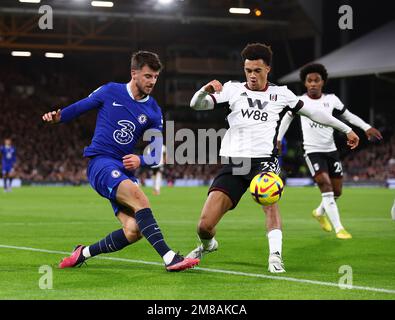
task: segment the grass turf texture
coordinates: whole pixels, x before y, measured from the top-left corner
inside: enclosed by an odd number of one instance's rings
[[[395,299],[395,294],[360,290],[341,289],[337,287],[250,276],[226,274],[196,269],[178,273],[167,273],[158,256],[145,239],[118,252],[101,256],[159,263],[152,265],[129,261],[104,260],[95,258],[88,261],[88,265],[80,268],[60,270],[56,267],[64,254],[27,251],[0,247],[0,299],[221,299],[225,300],[240,299]],[[395,221],[391,220],[390,211],[394,197],[394,191],[385,189],[346,188],[338,202],[343,224],[354,237],[350,240],[337,240],[334,232],[328,233],[321,230],[317,221],[311,217],[311,211],[319,204],[320,196],[318,188],[286,188],[280,204],[283,221],[283,255],[287,272],[279,277],[337,283],[343,275],[338,270],[343,265],[352,266],[353,285],[358,286],[395,290],[394,255],[395,231]],[[4,245],[70,252],[76,244],[92,244],[120,226],[113,214],[109,202],[99,196],[89,187],[23,187],[10,193],[0,194],[0,245]],[[203,268],[225,270],[278,277],[267,272],[268,244],[266,236],[264,214],[247,192],[237,208],[226,215],[217,227],[217,239],[220,245],[218,251],[205,257],[199,266]],[[195,231],[200,211],[206,197],[207,187],[197,188],[163,188],[161,196],[152,196],[150,189],[144,189],[150,199],[153,211],[169,245],[185,255],[196,246],[197,240]],[[53,290],[43,290],[39,288],[39,268],[43,265],[53,266]]]

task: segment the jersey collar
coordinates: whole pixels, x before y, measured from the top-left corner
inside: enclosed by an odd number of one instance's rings
[[[144,103],[144,102],[148,101],[148,100],[150,96],[148,94],[145,98],[138,100],[136,100],[133,96],[132,92],[130,88],[129,83],[126,83],[126,88],[129,95],[133,100],[140,103]]]
[[[267,90],[269,86],[269,82],[268,80],[265,86],[262,90],[256,90],[259,92],[263,92],[267,91]],[[248,90],[253,91],[255,90],[251,90],[248,86],[247,82],[246,81],[244,86],[245,86]]]
[[[312,100],[320,100],[324,95],[324,93],[321,93],[320,97],[317,98],[311,97],[306,91],[305,95]]]

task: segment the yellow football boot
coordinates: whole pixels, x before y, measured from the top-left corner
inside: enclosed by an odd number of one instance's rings
[[[330,222],[325,214],[323,215],[317,215],[317,214],[316,210],[313,210],[312,215],[315,219],[319,222],[322,229],[327,232],[331,232],[332,231],[332,227]]]
[[[339,239],[351,239],[352,237],[352,235],[344,229],[341,229],[340,231],[336,233],[336,237]]]

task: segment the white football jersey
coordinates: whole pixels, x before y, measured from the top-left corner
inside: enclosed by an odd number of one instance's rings
[[[322,152],[331,152],[337,150],[335,143],[333,134],[334,130],[332,127],[326,126],[318,123],[305,116],[301,115],[301,124],[303,136],[303,142],[305,153]],[[304,102],[305,105],[310,105],[315,108],[319,108],[324,111],[332,115],[341,115],[346,109],[338,97],[334,94],[324,94],[318,99],[312,99],[306,93],[302,96],[298,98]]]
[[[245,82],[230,82],[223,84],[223,89],[220,93],[210,94],[215,103],[228,103],[231,112],[227,117],[229,127],[221,143],[220,156],[229,157],[240,157],[251,158],[270,157],[275,154],[276,146],[276,141],[281,120],[286,111],[291,110],[294,114],[302,107],[302,103],[298,103],[300,99],[285,86],[279,86],[269,83],[264,91],[253,91],[248,89]]]

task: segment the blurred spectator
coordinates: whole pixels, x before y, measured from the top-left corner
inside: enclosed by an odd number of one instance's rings
[[[345,179],[357,181],[362,180],[368,180],[385,181],[389,178],[395,178],[395,133],[384,143],[370,145],[366,148],[361,150],[354,154],[350,154],[344,159],[343,163],[345,174]]]

